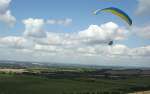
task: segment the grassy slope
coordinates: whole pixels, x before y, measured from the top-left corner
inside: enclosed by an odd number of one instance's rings
[[[120,90],[126,92],[130,91],[130,87],[131,88],[135,86],[150,86],[150,78],[132,78],[124,80],[111,80],[101,79],[97,80],[89,79],[50,79],[38,77],[28,76],[20,76],[4,74],[0,74],[0,94],[63,94],[63,92],[66,92],[67,94],[71,94],[71,92],[82,92],[91,91],[89,92],[96,91],[102,91],[100,90],[107,91],[113,91]]]

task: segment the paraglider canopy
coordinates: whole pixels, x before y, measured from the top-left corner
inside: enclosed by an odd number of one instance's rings
[[[113,7],[108,7],[110,8],[99,9],[95,11],[94,12],[95,15],[97,15],[101,12],[108,12],[113,14],[119,17],[123,20],[128,23],[129,27],[130,26],[132,25],[132,21],[130,17],[123,11],[120,9]]]

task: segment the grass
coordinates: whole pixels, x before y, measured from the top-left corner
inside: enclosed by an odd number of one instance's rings
[[[117,94],[117,92],[121,92],[121,94],[126,94],[127,92],[131,92],[141,89],[150,89],[150,77],[140,78],[119,79],[118,80],[106,79],[95,79],[85,78],[81,78],[73,79],[75,78],[69,79],[50,79],[42,77],[28,76],[19,75],[9,74],[0,74],[0,94],[109,94],[106,92],[113,92],[110,94]],[[104,93],[99,93],[102,92]]]

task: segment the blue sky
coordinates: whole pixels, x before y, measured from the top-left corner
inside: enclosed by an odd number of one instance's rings
[[[114,16],[110,14],[108,14],[108,15],[104,13],[99,16],[95,17],[92,13],[94,10],[104,8],[113,6],[116,7],[120,8],[128,13],[131,17],[134,23],[134,25],[139,25],[147,23],[148,16],[146,17],[147,16],[142,17],[142,20],[138,20],[141,19],[141,16],[137,16],[136,18],[135,13],[134,15],[137,6],[137,2],[136,0],[130,1],[132,0],[117,0],[113,1],[105,0],[75,0],[77,1],[64,0],[60,1],[60,0],[38,0],[26,0],[28,1],[13,0],[11,4],[10,5],[11,10],[13,14],[17,19],[17,25],[13,28],[14,30],[13,34],[14,33],[18,33],[16,30],[23,27],[22,20],[30,17],[35,18],[54,19],[63,19],[67,17],[73,19],[73,26],[68,28],[60,27],[60,29],[64,28],[67,33],[67,31],[70,32],[77,31],[86,28],[88,25],[93,24],[101,24],[106,22],[113,21],[121,25],[124,25],[121,20]],[[59,28],[55,28],[53,25],[51,29],[57,30]],[[7,28],[5,27],[0,31],[2,31]],[[144,22],[142,22],[144,18],[145,19]],[[1,32],[2,34],[4,33],[2,32]]]
[[[149,42],[150,37],[150,33],[144,34],[149,31],[150,26],[150,22],[149,18],[150,14],[148,10],[150,5],[148,0],[0,0],[0,6],[3,10],[0,10],[0,35],[1,39],[0,44],[2,45],[1,50],[5,49],[9,49],[13,50],[16,55],[15,58],[9,54],[12,59],[17,59],[21,57],[17,56],[18,52],[16,52],[16,48],[21,48],[19,47],[26,44],[14,43],[20,39],[24,42],[25,41],[34,42],[29,44],[34,44],[33,50],[35,46],[39,45],[43,47],[47,46],[51,46],[55,47],[55,50],[62,49],[64,49],[66,46],[69,47],[73,45],[64,44],[60,46],[52,45],[56,43],[45,45],[41,45],[45,43],[40,44],[44,38],[38,37],[41,35],[49,36],[53,36],[53,39],[61,39],[70,43],[70,41],[78,42],[75,40],[79,38],[81,33],[82,37],[81,39],[86,38],[82,42],[90,37],[88,34],[94,35],[92,37],[97,34],[91,33],[91,31],[96,29],[90,29],[90,27],[98,29],[96,32],[99,32],[101,38],[101,31],[100,33],[99,29],[102,29],[104,31],[109,29],[111,33],[117,31],[110,30],[111,25],[117,25],[116,28],[122,31],[127,31],[127,35],[118,35],[124,39],[115,40],[119,36],[109,35],[105,35],[104,41],[108,41],[109,36],[114,36],[115,43],[114,47],[109,49],[115,49],[115,47],[121,46],[121,50],[125,48],[132,50],[131,53],[136,52],[136,48],[139,48],[148,47],[143,49],[149,49],[150,41]],[[102,9],[108,7],[113,7],[111,6],[119,8],[126,12],[133,20],[133,25],[130,27],[124,22],[119,18],[109,13],[103,13],[99,15],[95,16],[93,15],[93,11],[97,9]],[[139,53],[149,55],[149,52],[141,50],[140,49]],[[94,43],[97,39],[99,43],[103,40],[100,38],[92,40],[88,39]],[[80,48],[85,46],[79,44],[74,46]],[[93,47],[105,45],[104,43],[100,43]],[[68,34],[72,38],[65,39]],[[11,10],[9,17],[6,12]],[[15,42],[10,45],[5,45],[10,42]],[[50,38],[45,38],[45,41],[51,40]],[[95,48],[92,48],[92,43],[90,46],[88,43],[88,46],[95,50]],[[64,62],[68,59],[66,58],[64,54]],[[99,25],[104,25],[105,29],[102,27]],[[100,53],[98,55],[106,56]],[[110,27],[105,24],[109,23]],[[76,50],[71,48],[71,52],[72,51]],[[16,23],[11,26],[9,24]],[[25,47],[22,48],[30,50]],[[6,7],[6,9],[3,9],[3,7]],[[42,19],[44,21],[38,21]],[[53,23],[47,23],[48,21]],[[95,24],[97,26],[91,26]],[[43,61],[42,57],[40,60]],[[6,11],[2,13],[1,11]],[[45,52],[44,56],[47,54]],[[78,37],[73,36],[77,35]],[[36,55],[38,54],[40,53],[36,53]],[[105,47],[108,48],[110,47]],[[59,53],[54,53],[57,54]]]
[[[17,25],[15,28],[20,28],[21,23],[22,19],[25,19],[30,17],[35,18],[54,19],[63,19],[67,17],[68,17],[74,20],[73,22],[73,26],[74,27],[65,29],[70,32],[70,28],[71,29],[72,29],[71,31],[75,31],[86,28],[88,25],[93,24],[101,24],[105,22],[112,21],[114,21],[120,24],[122,24],[122,22],[116,17],[109,14],[108,15],[104,14],[100,15],[102,16],[94,17],[92,12],[97,9],[104,8],[112,6],[118,7],[122,9],[128,13],[132,18],[132,19],[136,21],[134,14],[134,10],[136,6],[137,5],[135,1],[134,2],[130,0],[114,1],[115,2],[104,0],[78,0],[74,1],[66,0],[59,1],[61,0],[38,0],[40,1],[35,0],[27,1],[13,0],[10,6],[12,12],[17,19],[18,20]],[[130,9],[126,9],[128,8],[126,7],[129,3],[130,2],[131,2],[129,6]]]

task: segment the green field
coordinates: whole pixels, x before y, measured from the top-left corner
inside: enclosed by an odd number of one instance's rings
[[[127,92],[131,92],[142,89],[146,90],[150,89],[150,78],[133,78],[116,80],[110,79],[94,79],[86,78],[68,79],[50,79],[42,77],[28,76],[19,75],[9,74],[0,74],[0,94],[121,94],[126,94]],[[112,93],[107,93],[110,92]],[[121,93],[118,93],[119,92]]]

